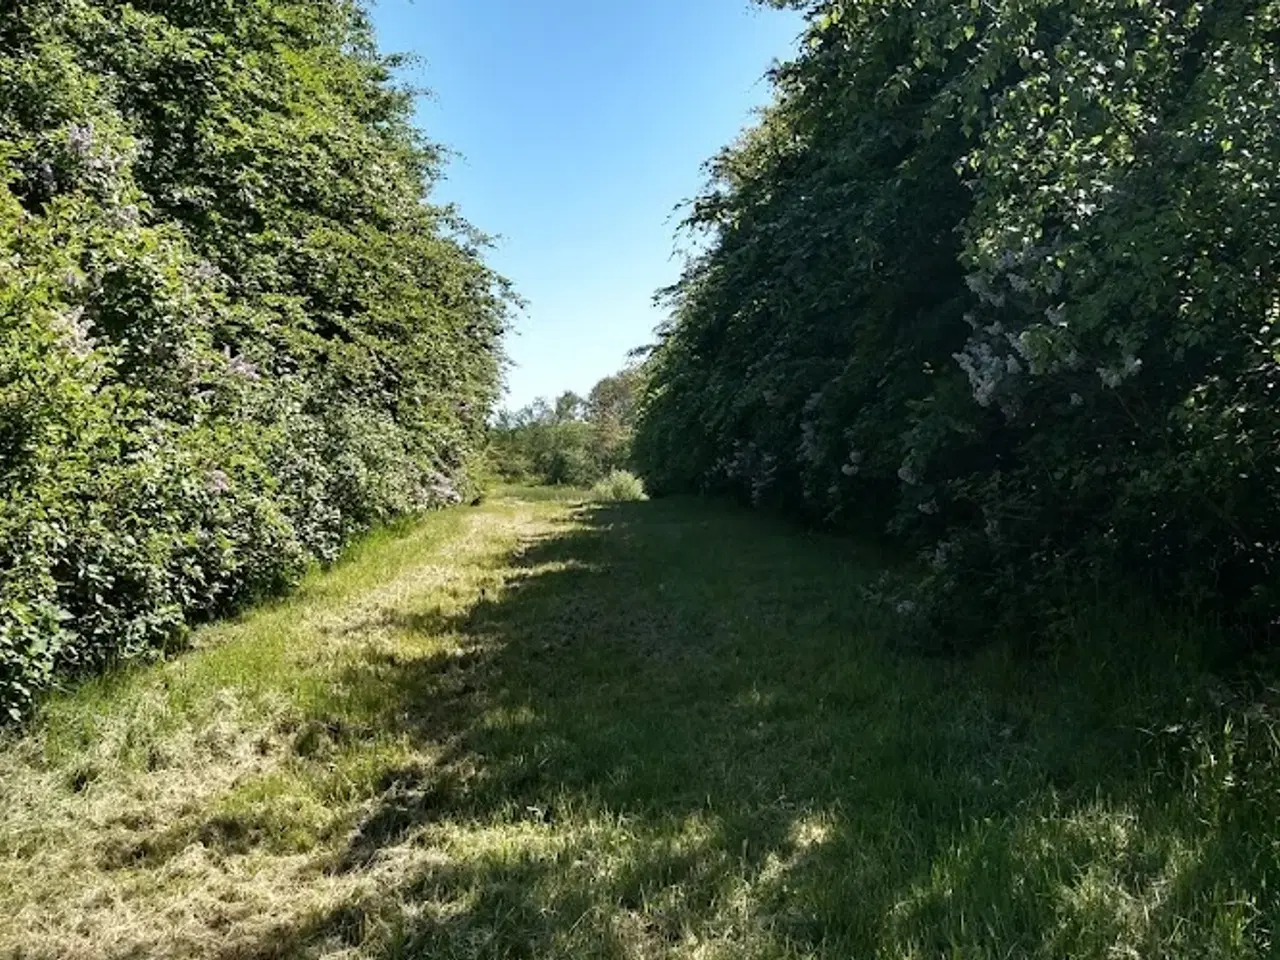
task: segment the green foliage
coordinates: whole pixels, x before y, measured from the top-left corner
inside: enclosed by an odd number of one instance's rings
[[[628,502],[645,501],[647,497],[642,480],[630,471],[622,470],[615,470],[591,488],[592,499],[605,502]]]
[[[629,463],[639,371],[631,367],[598,382],[585,400],[570,391],[563,394],[552,404],[542,399],[519,411],[500,414],[490,436],[490,459],[504,481],[588,487]]]
[[[217,615],[291,583],[309,562],[333,559],[354,533],[395,516],[459,500],[498,388],[499,340],[506,323],[508,290],[479,258],[484,241],[451,212],[426,203],[437,156],[409,127],[411,96],[390,82],[395,61],[377,54],[365,16],[353,0],[233,2],[33,0],[6,14],[0,28],[0,712],[17,716],[54,675],[153,650],[181,637],[189,621]]]
[[[710,241],[669,295],[674,314],[652,356],[634,455],[652,490],[719,490],[838,525],[888,533],[929,560],[929,575],[915,607],[925,622],[1033,613],[1038,623],[1059,618],[1073,589],[1130,577],[1193,602],[1211,602],[1261,624],[1280,613],[1275,587],[1280,537],[1280,415],[1273,397],[1280,375],[1280,192],[1280,98],[1274,76],[1280,3],[1214,0],[1169,6],[1119,0],[1014,0],[971,6],[932,0],[883,0],[861,5],[812,0],[802,53],[775,71],[776,101],[753,130],[713,161],[711,184],[689,215]]]

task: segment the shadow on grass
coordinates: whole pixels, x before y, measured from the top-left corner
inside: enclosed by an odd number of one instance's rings
[[[992,658],[978,663],[927,662],[891,653],[892,626],[859,598],[878,563],[846,543],[796,531],[719,506],[662,501],[582,509],[572,523],[521,550],[506,588],[456,620],[432,610],[401,611],[394,625],[407,633],[459,635],[460,648],[420,659],[374,653],[346,678],[351,690],[379,706],[379,724],[433,750],[434,761],[388,772],[375,805],[329,868],[335,872],[374,870],[391,848],[410,843],[427,861],[389,889],[349,903],[236,956],[302,956],[345,945],[379,957],[632,957],[683,953],[742,957],[859,956],[1109,956],[1119,950],[1241,955],[1262,951],[1274,919],[1275,853],[1251,831],[1276,809],[1270,798],[1236,808],[1228,795],[1186,796],[1188,745],[1166,752],[1136,720],[1168,720],[1177,698],[1115,688],[1110,704],[1089,701],[1096,691],[1065,689],[1062,675]],[[1229,865],[1252,855],[1252,872],[1231,879]]]

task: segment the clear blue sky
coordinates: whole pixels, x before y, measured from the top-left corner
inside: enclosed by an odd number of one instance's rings
[[[434,91],[419,107],[418,122],[432,139],[458,152],[435,199],[457,202],[470,222],[501,240],[489,260],[530,303],[507,346],[516,367],[509,372],[506,406],[515,407],[569,389],[584,393],[600,378],[620,368],[629,349],[649,342],[662,314],[652,303],[653,292],[678,278],[681,263],[673,254],[678,226],[675,205],[695,195],[705,180],[702,164],[736,136],[771,95],[764,73],[775,59],[790,56],[802,25],[797,14],[758,7],[747,0],[644,0],[624,4],[598,0],[379,0],[371,6],[383,50],[418,54],[423,62],[405,77]]]

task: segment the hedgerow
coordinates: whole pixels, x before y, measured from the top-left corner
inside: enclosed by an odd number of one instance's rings
[[[366,17],[353,0],[27,0],[0,18],[0,712],[17,717],[55,676],[169,646],[196,620],[220,614],[290,584],[310,562],[332,560],[355,533],[394,516],[459,500],[498,388],[500,344],[510,301],[507,285],[481,261],[484,240],[453,212],[427,202],[439,152],[409,127],[413,95],[392,80],[398,61],[377,53]]]
[[[709,240],[669,295],[673,314],[651,359],[635,454],[651,490],[701,489],[728,492],[845,527],[884,532],[920,551],[929,564],[922,590],[902,607],[953,637],[987,635],[994,614],[1043,626],[1080,588],[1136,583],[1266,625],[1280,612],[1275,576],[1280,545],[1280,180],[1280,3],[1249,0],[1009,0],[970,5],[933,0],[808,1],[806,34],[798,58],[774,70],[775,102],[757,125],[711,163],[712,182],[688,218]]]

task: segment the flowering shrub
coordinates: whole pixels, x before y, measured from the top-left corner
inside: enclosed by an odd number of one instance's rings
[[[650,361],[634,453],[652,490],[711,489],[894,537],[918,549],[929,570],[912,614],[939,622],[967,616],[983,635],[994,614],[1044,617],[1073,584],[1138,582],[1265,623],[1280,613],[1275,584],[1280,547],[1280,418],[1273,394],[1280,382],[1280,87],[1276,73],[1280,4],[1253,0],[1156,5],[1117,0],[1010,0],[980,5],[894,0],[857,5],[808,0],[809,27],[799,58],[775,70],[776,100],[757,127],[713,162],[711,186],[690,210],[689,225],[710,238],[671,295],[672,316]]]
[[[193,3],[183,0],[28,0],[0,19],[0,714],[17,716],[55,675],[153,651],[180,638],[191,621],[217,615],[290,584],[309,562],[333,559],[353,534],[390,517],[459,501],[468,485],[467,468],[481,446],[498,383],[499,347],[510,295],[480,259],[483,237],[427,200],[436,152],[409,130],[410,96],[389,83],[393,61],[376,54],[365,17],[350,0]]]

